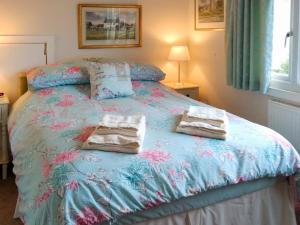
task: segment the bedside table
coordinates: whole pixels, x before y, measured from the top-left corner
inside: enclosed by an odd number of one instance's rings
[[[1,128],[0,133],[1,133],[0,140],[1,138],[0,155],[0,164],[2,164],[2,175],[3,179],[6,179],[7,177],[7,167],[9,160],[8,155],[7,138],[7,124],[8,112],[9,100],[7,96],[5,95],[1,97],[0,98],[0,124]]]
[[[179,93],[196,100],[199,100],[199,86],[196,84],[185,82],[179,84],[175,82],[162,82],[162,84],[174,90]]]

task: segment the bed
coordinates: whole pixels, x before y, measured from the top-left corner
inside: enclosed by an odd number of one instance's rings
[[[27,93],[16,102],[9,119],[9,134],[19,195],[16,214],[26,225],[37,224],[67,225],[137,224],[141,225],[160,224],[203,224],[210,225],[249,224],[296,225],[293,204],[286,176],[294,175],[300,168],[300,157],[291,144],[280,135],[272,130],[228,113],[229,121],[229,135],[226,141],[210,139],[180,134],[174,131],[182,112],[191,105],[205,105],[174,92],[157,82],[134,81],[133,86],[136,94],[131,97],[98,101],[90,99],[90,85],[76,85],[60,86]],[[129,114],[138,112],[146,114],[147,127],[143,151],[136,155],[96,151],[81,150],[81,146],[105,113]]]

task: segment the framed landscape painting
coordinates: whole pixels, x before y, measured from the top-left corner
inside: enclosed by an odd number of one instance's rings
[[[141,47],[141,19],[142,9],[140,5],[117,5],[95,4],[78,4],[78,44],[80,49],[87,48],[110,48],[133,47]]]
[[[224,29],[225,25],[225,0],[195,0],[195,29],[198,30],[203,30],[220,29]]]

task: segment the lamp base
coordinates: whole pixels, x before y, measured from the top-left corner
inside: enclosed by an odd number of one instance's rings
[[[185,84],[182,82],[177,82],[174,84],[178,87],[181,87]]]

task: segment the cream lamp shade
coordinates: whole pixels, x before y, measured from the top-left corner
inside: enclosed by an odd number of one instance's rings
[[[190,60],[190,56],[189,51],[187,46],[173,46],[170,51],[169,56],[169,60],[174,61],[188,61]]]
[[[178,62],[178,79],[176,85],[182,85],[181,80],[181,70],[180,63],[184,61],[188,61],[190,60],[190,56],[189,51],[187,46],[173,46],[170,51],[168,59],[171,61],[175,61]]]

